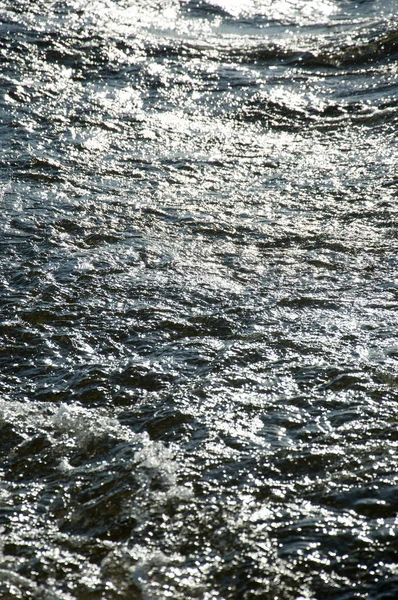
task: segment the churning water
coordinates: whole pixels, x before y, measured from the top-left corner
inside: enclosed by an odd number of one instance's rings
[[[398,598],[398,256],[397,252],[398,6],[396,0],[64,0],[3,0],[0,7],[1,100],[0,408],[1,504],[0,598],[4,599],[73,600],[378,600]]]

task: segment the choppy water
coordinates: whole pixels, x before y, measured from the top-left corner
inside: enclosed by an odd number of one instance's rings
[[[0,386],[1,517],[0,592],[1,599],[80,600],[313,600],[384,600],[398,597],[398,360],[397,151],[398,103],[398,6],[396,1],[304,0],[166,0],[67,0],[63,2],[3,0],[0,9],[1,283]]]

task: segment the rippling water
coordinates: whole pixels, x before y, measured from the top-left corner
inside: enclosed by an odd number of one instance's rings
[[[325,600],[384,600],[398,597],[398,373],[397,138],[398,116],[398,8],[395,0],[180,0],[66,0],[62,2],[3,0],[0,9],[0,145],[1,248],[0,259],[0,390],[1,516],[0,597],[4,599],[77,600]]]

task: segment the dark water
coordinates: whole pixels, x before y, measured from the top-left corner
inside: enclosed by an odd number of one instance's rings
[[[0,142],[1,146],[0,363],[1,540],[0,591],[1,599],[105,600],[390,600],[398,597],[398,258],[397,253],[398,5],[396,1],[304,0],[81,1],[3,0],[0,7]]]

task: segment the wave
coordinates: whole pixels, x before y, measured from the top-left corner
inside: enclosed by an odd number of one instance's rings
[[[362,124],[366,125],[387,124],[393,128],[398,122],[398,100],[384,103],[377,107],[358,102],[344,103],[333,102],[326,104],[319,108],[313,106],[301,107],[290,106],[282,102],[277,102],[264,96],[258,95],[250,100],[235,116],[238,121],[257,122],[269,127],[285,130],[300,130],[304,127],[310,125],[316,128],[320,128],[351,124]]]
[[[368,33],[368,38],[364,38],[364,33],[354,41],[342,42],[335,36],[326,39],[321,42],[317,39],[310,38],[297,41],[297,47],[290,47],[286,45],[274,42],[270,42],[266,44],[258,43],[250,47],[219,47],[217,57],[222,60],[228,60],[260,65],[274,62],[303,68],[308,67],[332,67],[337,68],[341,67],[366,65],[370,63],[394,60],[398,57],[398,30],[394,28],[390,30],[383,31],[377,35],[373,35],[371,29]],[[196,48],[196,52],[208,54],[209,58],[216,55],[214,45],[208,47],[191,45],[186,48]]]

